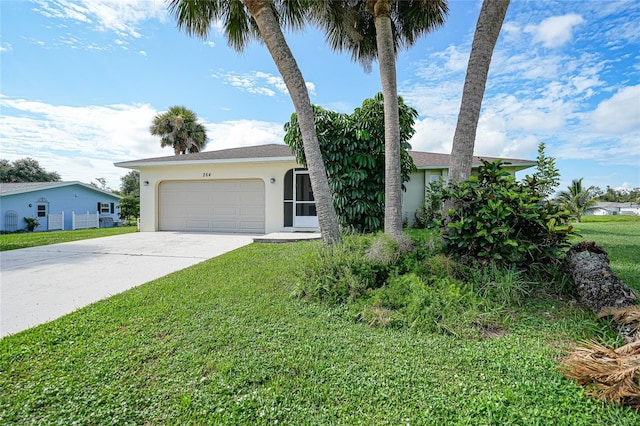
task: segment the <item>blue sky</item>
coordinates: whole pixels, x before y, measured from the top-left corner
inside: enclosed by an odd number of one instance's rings
[[[103,176],[116,189],[127,170],[114,167],[114,162],[173,154],[147,132],[153,116],[173,105],[184,105],[195,111],[206,126],[210,140],[206,150],[282,142],[284,124],[294,109],[281,79],[265,47],[254,41],[242,54],[231,50],[220,32],[213,28],[207,41],[191,37],[177,29],[162,0],[3,0],[1,4],[0,54],[0,157],[12,160],[31,156],[48,170],[59,172],[64,180],[92,181]],[[584,184],[618,188],[640,188],[640,5],[637,1],[512,1],[493,58],[476,141],[475,154],[535,159],[538,142],[546,142],[548,155],[557,158],[563,188],[574,178],[584,177]],[[413,149],[449,154],[457,117],[469,52],[481,1],[449,1],[450,13],[444,27],[421,39],[411,50],[400,53],[397,65],[399,93],[419,112]],[[346,54],[331,52],[318,30],[310,29],[286,36],[308,85],[313,103],[341,112],[349,112],[381,89],[376,63],[369,75]]]

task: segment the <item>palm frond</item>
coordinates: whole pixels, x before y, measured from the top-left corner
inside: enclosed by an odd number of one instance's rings
[[[579,384],[587,387],[587,394],[591,396],[621,405],[630,406],[640,412],[640,339],[616,349],[610,348],[593,341],[583,342],[582,346],[575,349],[562,363],[562,369],[565,376],[574,380]]]

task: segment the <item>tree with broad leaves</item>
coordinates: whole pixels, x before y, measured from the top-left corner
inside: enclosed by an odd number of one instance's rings
[[[447,2],[443,0],[318,0],[313,2],[314,8],[314,18],[326,32],[328,42],[334,50],[350,52],[353,59],[359,61],[368,70],[374,58],[378,60],[384,102],[385,140],[385,233],[396,236],[402,234],[402,210],[401,143],[396,71],[396,56],[399,49],[412,46],[420,36],[426,34],[442,25],[448,12]]]

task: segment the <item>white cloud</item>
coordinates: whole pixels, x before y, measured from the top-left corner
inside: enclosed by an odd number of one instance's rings
[[[438,57],[445,60],[444,64],[447,69],[453,72],[462,71],[466,70],[469,58],[469,51],[461,52],[457,46],[450,46],[443,51],[435,54],[434,56]]]
[[[287,95],[289,94],[286,86],[282,77],[259,71],[255,71],[251,73],[239,74],[232,72],[221,72],[213,73],[211,77],[223,79],[228,84],[241,90],[247,92],[271,97],[276,95],[277,92]],[[310,95],[315,95],[315,84],[311,82],[305,82]]]
[[[121,37],[140,37],[138,30],[141,23],[147,20],[157,19],[164,23],[167,17],[166,5],[160,1],[116,0],[32,0],[39,6],[35,9],[46,17],[76,21],[87,24],[92,24],[98,31],[113,31]]]
[[[593,112],[587,116],[585,124],[590,125],[597,131],[615,133],[623,133],[640,129],[640,85],[624,87],[612,96],[612,97],[601,102]]]
[[[215,42],[211,41],[206,41],[203,43],[207,46],[212,48],[216,46]]]
[[[533,34],[533,43],[542,43],[544,47],[553,48],[561,46],[572,40],[574,27],[584,22],[584,20],[580,15],[574,14],[569,14],[561,16],[555,16],[544,19],[539,25],[528,25],[524,28],[524,32]]]
[[[0,44],[0,53],[3,53],[12,51],[13,49],[11,44],[7,42],[4,42]]]
[[[143,50],[142,50],[138,52],[141,56],[145,56],[145,57],[147,56],[147,52]]]
[[[150,135],[148,127],[158,111],[148,104],[93,105],[78,107],[48,104],[44,102],[12,98],[0,95],[0,107],[3,111],[0,121],[0,138],[3,142],[2,157],[11,161],[29,156],[38,160],[45,169],[59,172],[64,180],[77,180],[88,183],[98,177],[106,178],[110,187],[117,188],[120,184],[120,178],[128,171],[115,167],[112,163],[145,158],[174,155],[170,149],[162,149],[158,138]],[[220,123],[211,123],[201,120],[205,126],[210,140],[205,150],[215,150],[233,147],[273,143],[282,143],[284,133],[282,123],[265,122],[254,120],[229,121]]]
[[[276,123],[253,120],[238,120],[236,121],[227,121],[219,123],[210,123],[206,125],[209,141],[207,146],[207,150],[214,150],[246,146],[251,146],[264,144],[283,143],[284,132],[282,123]]]

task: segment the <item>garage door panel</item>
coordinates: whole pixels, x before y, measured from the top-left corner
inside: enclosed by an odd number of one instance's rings
[[[264,233],[265,209],[264,182],[257,180],[230,180],[226,181],[170,181],[161,183],[159,190],[159,230],[179,230],[194,231]]]

